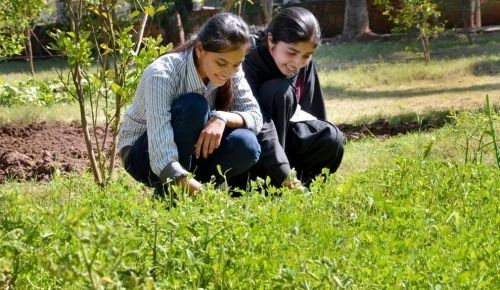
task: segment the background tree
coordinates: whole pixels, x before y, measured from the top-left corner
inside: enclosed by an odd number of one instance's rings
[[[480,0],[461,0],[462,11],[464,26],[465,29],[471,29],[473,30],[481,27],[481,7]]]
[[[460,8],[463,23],[463,27],[469,43],[471,46],[473,43],[473,39],[472,34],[475,30],[479,29],[482,25],[481,20],[481,9],[480,0],[460,0]]]
[[[2,0],[0,3],[0,58],[3,58],[21,53],[24,48],[32,75],[34,75],[34,68],[31,41],[32,29],[41,12],[47,9],[47,0],[31,0],[27,1],[21,0]]]
[[[438,20],[441,15],[441,13],[438,6],[428,0],[401,0],[397,7],[391,0],[375,0],[375,4],[382,6],[384,10],[384,14],[388,16],[395,26],[393,30],[397,32],[406,32],[411,33],[416,31],[417,38],[421,43],[422,49],[426,63],[430,63],[430,39],[437,36],[444,31],[444,24]]]
[[[370,33],[371,31],[369,27],[369,18],[368,11],[367,0],[346,0],[345,5],[345,13],[343,30],[342,34],[342,38],[347,39],[353,39],[364,34]]]
[[[273,10],[273,0],[258,0],[264,16],[264,20],[266,24],[269,24],[271,22]]]

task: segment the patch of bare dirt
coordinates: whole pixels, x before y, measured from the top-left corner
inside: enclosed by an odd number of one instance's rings
[[[23,180],[48,180],[58,170],[63,173],[76,172],[81,172],[87,168],[88,160],[81,127],[75,123],[49,123],[44,122],[27,125],[10,124],[0,127],[0,184],[9,178]]]
[[[349,140],[357,140],[364,136],[367,137],[373,137],[381,139],[386,139],[390,137],[418,131],[422,131],[442,127],[446,123],[444,119],[433,121],[432,122],[425,120],[419,123],[414,121],[407,121],[396,124],[390,124],[386,119],[380,119],[372,123],[356,125],[348,124],[337,124],[337,127],[343,132],[345,137]]]
[[[0,184],[8,179],[48,181],[57,170],[62,173],[81,172],[87,169],[88,162],[86,149],[83,139],[82,130],[77,123],[48,123],[44,122],[27,125],[11,124],[0,126]],[[419,124],[415,122],[404,122],[396,125],[392,125],[382,119],[373,123],[364,125],[337,124],[348,140],[356,140],[364,136],[369,136],[384,139],[397,135],[416,131],[429,126],[428,123]]]

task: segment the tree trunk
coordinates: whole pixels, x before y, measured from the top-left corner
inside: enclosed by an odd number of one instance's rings
[[[429,65],[430,61],[430,52],[429,41],[428,37],[426,37],[422,35],[421,38],[421,42],[423,50],[424,56],[425,61],[426,65]]]
[[[183,27],[183,31],[189,30],[190,26],[189,12],[187,6],[187,2],[189,1],[181,0],[174,0],[174,4],[177,11],[180,15],[181,21]]]
[[[269,24],[270,23],[272,18],[273,4],[273,0],[260,0],[261,7],[263,12],[265,24]]]
[[[139,30],[137,35],[136,44],[136,49],[135,51],[136,55],[138,54],[142,45],[142,41],[144,34],[144,33],[148,18],[148,14],[146,13],[145,12],[141,21],[141,26],[140,24]]]
[[[466,29],[470,29],[472,30],[480,28],[482,26],[481,19],[481,15],[480,0],[464,0],[463,6],[464,10],[464,28]]]
[[[101,172],[99,169],[90,135],[88,122],[86,115],[85,96],[82,77],[81,64],[76,62],[72,67],[70,72],[75,89],[75,93],[79,104],[81,124],[90,165],[95,181],[100,187],[104,186]],[[75,33],[76,42],[80,40],[80,21],[83,9],[83,1],[79,0],[74,5],[71,0],[67,0],[67,3],[71,32]]]
[[[176,16],[176,24],[178,32],[179,39],[179,43],[182,44],[186,43],[185,42],[185,37],[184,28],[183,28],[181,16],[178,10],[177,9],[175,14]]]
[[[346,39],[352,39],[358,36],[364,34],[372,32],[369,27],[369,20],[368,11],[367,0],[346,0],[345,8],[345,12],[344,25],[343,30],[342,37]]]
[[[26,32],[26,38],[25,47],[27,60],[30,68],[31,76],[34,77],[35,75],[33,59],[33,55],[31,39],[31,29],[29,28],[27,28],[25,34]]]

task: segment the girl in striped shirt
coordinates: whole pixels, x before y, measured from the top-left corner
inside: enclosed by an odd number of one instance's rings
[[[170,183],[178,184],[191,193],[200,190],[203,182],[207,182],[215,177],[215,182],[222,182],[223,178],[217,172],[217,166],[221,166],[229,185],[238,185],[238,176],[243,176],[259,159],[260,147],[256,137],[262,127],[262,116],[257,102],[243,74],[241,66],[250,36],[247,25],[240,17],[226,12],[214,16],[207,21],[196,36],[182,46],[156,60],[145,70],[131,105],[125,113],[118,146],[125,170],[138,181],[155,188],[155,195],[164,196]]]

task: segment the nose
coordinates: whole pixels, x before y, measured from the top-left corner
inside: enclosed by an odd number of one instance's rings
[[[303,59],[305,58],[301,57],[295,57],[293,63],[294,69],[298,69],[304,67],[307,62],[308,61]]]

